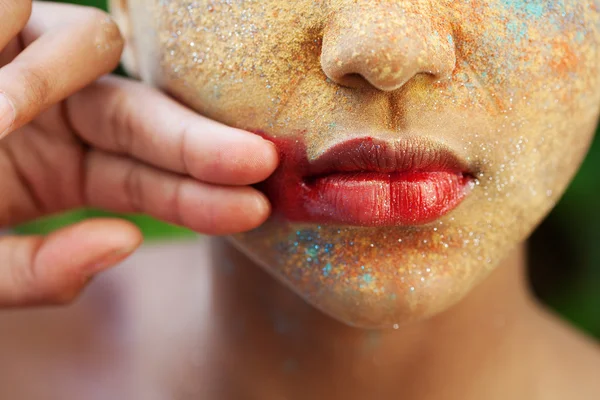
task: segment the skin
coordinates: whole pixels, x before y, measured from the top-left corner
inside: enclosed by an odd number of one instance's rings
[[[599,391],[585,369],[598,364],[598,353],[589,343],[558,324],[530,299],[523,285],[523,241],[558,199],[583,158],[597,122],[600,97],[597,91],[599,5],[590,1],[525,2],[488,0],[475,2],[365,1],[147,1],[113,2],[113,9],[130,42],[125,60],[130,70],[150,84],[156,85],[202,114],[233,126],[258,132],[277,143],[292,143],[305,150],[309,162],[336,143],[364,135],[392,141],[400,137],[431,139],[449,147],[467,162],[478,182],[466,200],[451,213],[428,225],[369,228],[289,223],[275,215],[258,229],[234,236],[211,263],[214,269],[232,252],[233,276],[214,278],[216,290],[211,299],[220,318],[210,320],[218,334],[210,344],[234,353],[233,366],[208,354],[204,370],[192,376],[223,374],[236,383],[230,389],[217,385],[213,398],[261,397],[270,392],[292,398],[394,398],[402,394],[412,398],[552,398],[578,387],[582,397]],[[571,349],[573,365],[578,365],[571,382],[565,380],[566,371],[544,353],[558,346]],[[365,360],[360,353],[371,332],[348,327],[383,328],[381,346]],[[294,353],[291,378],[281,377],[286,352]],[[464,359],[465,367],[448,378],[449,360]],[[288,288],[283,289],[256,270],[257,264]],[[494,353],[499,340],[511,349],[505,353]],[[539,371],[541,382],[531,376],[511,371]],[[508,332],[491,322],[496,318],[507,322]],[[341,338],[348,339],[340,353],[333,350]],[[489,393],[476,382],[489,382]],[[280,169],[291,167],[283,157]],[[470,380],[468,390],[457,383]],[[344,380],[348,374],[365,379]],[[245,328],[236,336],[237,325]],[[315,308],[307,307],[296,295]]]
[[[270,1],[250,2],[173,0],[167,2],[133,0],[113,6],[131,40],[127,59],[129,67],[147,82],[155,84],[204,115],[236,127],[258,132],[277,143],[303,150],[309,162],[336,143],[365,136],[392,142],[399,139],[431,140],[427,146],[448,146],[469,165],[469,170],[477,179],[475,188],[454,211],[427,225],[372,228],[292,223],[275,215],[258,229],[232,237],[234,245],[311,304],[344,323],[363,328],[390,328],[433,316],[457,302],[492,271],[509,251],[524,240],[560,197],[584,155],[595,129],[600,101],[597,85],[600,11],[594,1],[404,1]],[[294,169],[294,158],[282,158],[281,170]]]
[[[180,0],[169,2],[176,13],[158,12],[146,2],[113,3],[124,34],[130,39],[126,57],[131,70],[191,105],[196,110],[228,124],[301,141],[313,156],[329,143],[349,138],[357,128],[392,136],[415,131],[450,143],[484,175],[470,197],[438,226],[396,227],[406,246],[392,257],[405,262],[414,275],[427,266],[438,275],[451,265],[440,285],[427,276],[415,299],[403,291],[402,274],[389,278],[381,251],[386,246],[384,236],[363,228],[343,229],[338,242],[359,237],[351,251],[334,250],[346,266],[353,256],[364,257],[377,279],[397,290],[397,302],[388,303],[376,291],[348,292],[341,284],[306,276],[307,288],[286,272],[300,261],[278,243],[296,228],[274,218],[259,229],[227,241],[219,238],[146,247],[118,269],[97,280],[77,305],[57,311],[39,310],[0,315],[10,332],[1,331],[0,354],[9,354],[29,371],[24,378],[10,362],[5,364],[0,382],[14,398],[59,399],[83,392],[86,398],[263,399],[267,398],[404,399],[588,399],[600,397],[597,375],[600,362],[597,346],[556,320],[530,298],[524,276],[524,238],[551,205],[578,165],[593,131],[598,105],[595,83],[595,12],[580,12],[590,20],[579,26],[566,10],[570,23],[586,30],[585,40],[566,43],[579,62],[573,64],[571,56],[526,62],[518,57],[525,53],[543,58],[544,44],[578,31],[565,25],[552,35],[552,14],[542,21],[526,19],[519,12],[538,14],[535,2],[472,3],[470,8],[454,2],[322,2],[311,8],[309,2],[244,2],[246,7],[267,7],[270,11],[253,21],[259,24],[254,35],[269,35],[270,40],[244,41],[245,35],[219,36],[242,18],[241,2],[199,2],[215,20],[203,25],[214,52],[202,62],[208,67],[197,67],[189,39],[165,40],[172,26],[189,11]],[[374,69],[366,68],[366,55],[355,71],[337,70],[313,52],[312,44],[292,58],[286,56],[303,38],[317,36],[327,22],[332,36],[322,55],[335,54],[336,48],[358,44],[369,50],[387,44],[380,38],[393,27],[409,52],[379,58]],[[438,13],[446,15],[431,25],[440,29],[455,17],[454,42],[463,46],[455,61],[469,59],[468,77],[480,77],[470,85],[453,73],[451,82],[439,83],[427,74],[443,75],[451,57],[441,44],[426,60],[414,35],[425,35]],[[529,42],[510,41],[493,43],[501,34],[485,39],[482,32],[495,29],[501,13],[517,16],[511,32],[527,31]],[[340,40],[350,21],[364,24],[365,31],[380,29],[367,40]],[[449,248],[415,244],[426,235],[427,241],[443,233]],[[280,110],[271,109],[270,99],[286,95],[291,88],[296,91]],[[241,54],[248,51],[246,76],[237,87]],[[49,374],[48,363],[71,366],[67,374]],[[396,74],[380,74],[382,60],[394,60]],[[300,68],[305,74],[282,74],[281,59],[286,59],[295,73]],[[352,127],[327,135],[331,122]],[[415,7],[429,18],[418,20],[405,8]],[[223,43],[237,44],[235,55],[228,58]],[[565,2],[565,7],[593,7],[592,3]],[[388,327],[381,330],[357,329],[349,325]],[[415,64],[429,71],[414,76]],[[397,103],[400,115],[385,108]],[[304,78],[290,86],[290,76]],[[402,77],[407,70],[414,74],[408,81]],[[265,27],[276,13],[280,20]],[[215,21],[225,25],[217,35]],[[88,385],[92,375],[101,385]],[[362,73],[361,79],[343,74]],[[245,18],[259,14],[246,10]],[[48,332],[43,338],[31,332]]]
[[[222,240],[206,239],[144,246],[119,267],[101,274],[75,304],[58,309],[34,309],[0,313],[0,355],[0,382],[6,396],[36,400],[59,400],[76,396],[97,400],[112,398],[193,400],[197,399],[224,400],[284,398],[294,400],[327,398],[345,400],[384,399],[436,400],[440,398],[454,400],[505,399],[530,400],[595,399],[600,395],[597,372],[600,367],[600,353],[594,344],[539,307],[530,296],[523,275],[523,248],[511,254],[492,274],[456,306],[425,321],[394,330],[374,331],[351,328],[319,312]]]
[[[96,207],[118,212],[141,212],[206,233],[229,234],[249,229],[262,223],[271,210],[263,194],[247,186],[263,179],[273,172],[277,162],[277,154],[272,144],[246,132],[230,128],[199,116],[155,90],[134,82],[114,77],[101,77],[116,67],[123,49],[123,38],[114,21],[106,14],[96,9],[22,0],[0,0],[0,9],[7,15],[0,27],[0,209],[0,228],[6,229],[18,224],[59,212],[84,207]],[[0,240],[0,308],[71,302],[95,274],[115,265],[133,252],[142,242],[140,232],[132,224],[116,219],[86,221],[56,232],[46,237],[3,236]],[[229,150],[231,142],[244,144],[237,152]]]

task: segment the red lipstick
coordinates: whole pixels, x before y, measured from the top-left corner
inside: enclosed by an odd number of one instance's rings
[[[408,140],[397,142],[378,141],[371,138],[360,138],[341,143],[330,148],[311,161],[307,161],[305,149],[295,143],[283,142],[269,137],[280,149],[281,166],[261,187],[270,199],[275,213],[290,221],[296,222],[366,226],[420,225],[433,221],[455,208],[469,192],[473,179],[466,165],[446,147],[430,141]]]

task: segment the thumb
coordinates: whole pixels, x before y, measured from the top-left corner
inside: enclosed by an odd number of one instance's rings
[[[45,237],[37,236],[8,236],[0,238],[0,308],[32,305],[63,304],[71,302],[81,291],[94,275],[120,262],[132,253],[142,243],[142,235],[132,223],[115,219],[98,219],[85,221],[57,231]]]

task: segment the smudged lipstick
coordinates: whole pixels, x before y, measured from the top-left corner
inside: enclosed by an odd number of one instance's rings
[[[354,139],[338,144],[324,151],[313,160],[308,160],[304,149],[297,142],[291,143],[271,138],[280,150],[281,166],[261,187],[271,200],[275,214],[294,222],[364,226],[382,226],[421,225],[435,220],[455,208],[464,198],[472,187],[473,177],[465,163],[445,146],[430,141],[410,140],[395,142],[379,141],[369,137]]]

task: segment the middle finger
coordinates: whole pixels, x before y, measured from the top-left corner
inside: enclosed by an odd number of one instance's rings
[[[264,195],[254,188],[244,186],[240,187],[211,185],[193,180],[187,177],[163,171],[130,159],[95,150],[87,154],[85,165],[84,190],[86,205],[121,213],[142,212],[162,220],[189,228],[200,233],[219,235],[231,234],[245,231],[255,228],[264,222],[270,214],[270,204]]]

